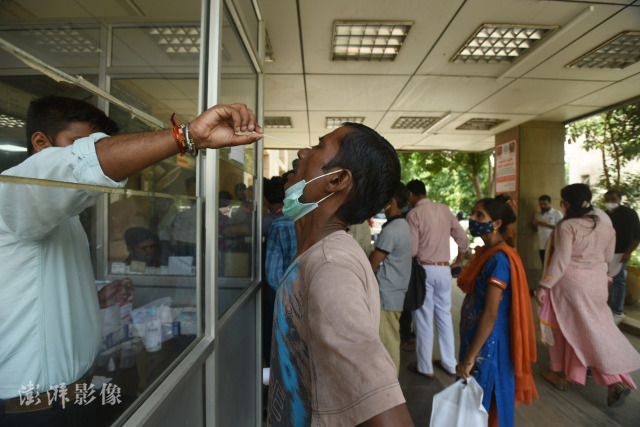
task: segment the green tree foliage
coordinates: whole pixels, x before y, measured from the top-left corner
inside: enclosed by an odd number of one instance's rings
[[[609,111],[569,125],[567,129],[569,143],[583,142],[586,151],[596,150],[601,154],[603,172],[596,186],[602,189],[617,189],[627,196],[627,204],[636,207],[640,206],[640,177],[636,171],[625,174],[622,170],[630,161],[640,159],[640,103],[634,103],[627,106]]]
[[[445,204],[454,212],[462,212],[469,213],[477,200],[490,195],[489,189],[493,186],[488,177],[494,175],[490,171],[489,153],[471,153],[449,152],[402,152],[398,153],[402,169],[402,182],[406,184],[410,180],[417,179],[424,182],[427,190],[427,198]]]

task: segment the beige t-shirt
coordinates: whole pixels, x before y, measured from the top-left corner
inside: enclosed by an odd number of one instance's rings
[[[292,262],[281,280],[276,299],[273,330],[268,425],[273,426],[354,426],[404,402],[404,398],[397,380],[395,366],[380,340],[378,331],[379,327],[380,303],[377,282],[363,251],[345,231],[333,233],[317,243]]]

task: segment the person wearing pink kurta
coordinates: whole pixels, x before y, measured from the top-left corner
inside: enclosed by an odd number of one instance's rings
[[[640,368],[640,355],[616,326],[607,305],[608,291],[608,263],[614,255],[615,233],[609,221],[603,220],[602,216],[591,204],[591,192],[586,184],[572,184],[561,189],[562,204],[566,216],[557,226],[552,236],[551,250],[543,277],[536,292],[536,299],[540,305],[550,304],[550,317],[543,319],[542,312],[540,318],[553,326],[553,345],[549,346],[551,370],[544,378],[563,391],[567,388],[567,380],[583,385],[586,381],[587,367],[591,368],[595,382],[609,387],[608,406],[620,406],[631,389],[637,388],[628,373]]]

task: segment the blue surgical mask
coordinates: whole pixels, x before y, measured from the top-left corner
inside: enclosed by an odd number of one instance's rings
[[[282,211],[284,215],[291,218],[296,221],[317,208],[319,204],[327,198],[335,193],[331,193],[317,202],[307,203],[302,203],[298,200],[302,195],[305,187],[310,183],[320,178],[343,171],[341,170],[334,171],[314,178],[307,182],[304,179],[288,188],[285,192],[284,206]]]
[[[472,236],[476,237],[486,235],[494,231],[493,222],[491,221],[483,223],[472,220],[474,219],[469,219],[469,230]]]

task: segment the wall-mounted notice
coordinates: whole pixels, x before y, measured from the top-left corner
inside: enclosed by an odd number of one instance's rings
[[[495,146],[495,170],[496,194],[516,191],[517,185],[517,159],[516,155],[517,145],[517,140],[514,140]]]

